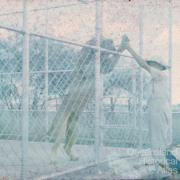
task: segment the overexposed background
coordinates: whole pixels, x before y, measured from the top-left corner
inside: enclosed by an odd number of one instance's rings
[[[146,1],[136,0],[104,0],[103,15],[103,35],[106,37],[112,38],[117,45],[120,41],[121,35],[125,33],[130,37],[133,46],[138,52],[139,46],[139,9],[143,10],[142,14],[143,18],[144,40],[143,55],[146,59],[148,57],[159,56],[163,57],[168,62],[168,6],[169,0],[150,0]],[[28,0],[29,17],[28,22],[30,31],[39,33],[40,34],[47,34],[59,38],[63,38],[79,42],[85,42],[93,36],[95,32],[95,0]],[[180,104],[180,53],[179,49],[180,45],[180,21],[179,16],[180,6],[178,0],[172,0],[173,28],[173,48],[172,71],[172,102],[174,106]],[[0,17],[0,24],[21,29],[22,27],[22,0],[0,0],[0,6],[1,10]],[[0,32],[0,38],[6,38],[6,32],[1,29]],[[48,10],[44,9],[49,6]]]

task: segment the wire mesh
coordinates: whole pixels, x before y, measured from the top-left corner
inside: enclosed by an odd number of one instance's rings
[[[28,96],[29,100],[28,109],[29,113],[28,146],[26,170],[25,178],[30,179],[46,175],[66,172],[77,167],[85,167],[96,162],[95,145],[96,137],[95,133],[96,127],[96,101],[95,97],[96,91],[96,54],[98,50],[96,38],[94,37],[95,31],[95,9],[96,1],[58,1],[49,1],[45,3],[40,1],[28,1],[28,16],[27,21],[29,33],[29,73]],[[146,114],[146,104],[151,90],[149,85],[150,77],[144,73],[142,106],[139,106],[139,95],[140,75],[138,66],[129,54],[120,55],[118,49],[120,42],[120,37],[125,31],[132,40],[132,46],[138,49],[139,33],[138,5],[132,3],[127,12],[127,2],[123,2],[117,7],[118,2],[104,1],[103,14],[103,35],[101,40],[100,59],[100,80],[99,84],[102,97],[100,111],[100,161],[109,161],[114,158],[134,156],[138,150],[141,136],[142,140],[142,146],[144,149],[149,147],[148,124]],[[0,16],[0,125],[0,176],[10,178],[19,179],[22,172],[22,137],[23,105],[23,39],[26,34],[22,27],[23,15],[22,3],[19,0],[9,4],[7,0],[3,4]],[[67,156],[69,149],[80,159],[75,162],[71,155]],[[149,21],[144,20],[145,24],[144,30],[148,32],[148,25]],[[147,45],[151,40],[152,32],[145,41]],[[153,46],[148,46],[145,55],[149,55],[150,49]],[[57,151],[56,162],[51,158]],[[140,117],[140,109],[143,114],[142,121],[139,121]],[[139,129],[139,123],[142,123],[142,133]],[[161,28],[167,27],[167,24],[162,24]],[[114,164],[110,163],[110,168],[114,168]],[[128,14],[125,19],[123,14]],[[167,16],[163,19],[166,23]],[[134,150],[132,154],[130,150]]]
[[[50,173],[54,172],[54,165],[50,165],[51,149],[58,139],[57,145],[60,141],[60,150],[57,159],[61,159],[55,169],[62,171],[62,168],[74,166],[67,162],[62,153],[62,147],[63,142],[71,143],[71,138],[74,138],[75,134],[79,133],[76,143],[73,147],[73,151],[80,156],[80,161],[76,164],[88,164],[95,161],[94,149],[95,135],[95,61],[96,48],[81,47],[48,40],[48,72],[46,72],[45,65],[45,48],[47,39],[42,38],[31,34],[30,39],[30,60],[29,64],[30,68],[29,99],[29,124],[28,167],[27,177],[34,177],[38,171],[38,175],[42,175],[45,171]],[[101,47],[112,51],[114,54],[105,51],[101,51],[101,72],[103,74],[103,112],[103,121],[101,124],[103,140],[103,145],[101,157],[103,160],[106,155],[108,147],[133,147],[137,146],[138,140],[137,129],[130,125],[136,124],[132,117],[134,110],[135,95],[131,94],[133,90],[132,80],[134,74],[129,71],[122,63],[126,59],[131,64],[132,60],[125,57],[119,61],[120,55],[115,51],[116,49],[111,39],[103,38],[101,43]],[[2,153],[8,149],[14,151],[12,163],[8,157],[9,166],[15,171],[10,171],[10,176],[18,177],[20,172],[21,164],[20,144],[21,140],[22,102],[22,51],[23,47],[22,40],[23,36],[13,33],[12,37],[7,41],[1,43],[1,50],[6,52],[7,57],[3,56],[3,65],[1,71],[1,98],[1,126],[2,124],[1,137],[6,145],[2,147]],[[86,43],[89,45],[96,45],[95,37]],[[45,86],[45,78],[48,73],[48,87]],[[45,97],[46,88],[48,89],[48,97]]]

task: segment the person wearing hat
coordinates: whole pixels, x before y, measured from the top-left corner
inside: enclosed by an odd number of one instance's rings
[[[148,113],[147,117],[149,118],[148,121],[149,125],[150,141],[152,155],[154,160],[153,161],[157,171],[157,167],[162,163],[165,165],[169,165],[169,168],[173,166],[168,162],[171,162],[172,158],[176,159],[169,150],[172,142],[172,121],[171,112],[169,88],[169,83],[168,74],[170,67],[164,63],[161,58],[154,58],[146,60],[137,54],[133,49],[130,44],[129,38],[125,35],[122,35],[121,49],[127,50],[133,57],[139,65],[144,69],[151,75],[152,91],[151,95],[148,101]],[[177,164],[172,168],[180,168],[180,161],[176,160]]]

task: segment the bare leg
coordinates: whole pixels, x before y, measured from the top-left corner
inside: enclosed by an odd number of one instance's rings
[[[65,142],[64,149],[66,153],[72,161],[73,160],[78,160],[78,158],[74,156],[71,150],[73,145],[74,145],[77,138],[78,132],[78,119],[77,115],[75,118],[75,113],[71,113],[71,114],[67,121],[66,131],[65,138]],[[56,135],[56,138],[52,148],[52,155],[51,160],[54,164],[57,160],[57,156],[58,152],[57,154],[60,145],[62,141],[62,136],[60,135],[60,131],[59,134]]]
[[[67,154],[70,158],[72,160],[78,160],[78,156],[77,158],[72,152],[72,147],[75,143],[78,135],[79,134],[78,121],[79,117],[73,112],[68,120],[66,129],[65,142],[64,148]]]
[[[55,120],[53,123],[53,130],[51,133],[55,138],[55,142],[52,149],[53,158],[55,159],[54,157],[57,153],[58,148],[60,145],[62,137],[62,128],[64,123],[68,123],[66,125],[65,143],[64,148],[67,154],[70,158],[72,160],[77,160],[78,158],[73,155],[71,151],[73,145],[74,145],[77,138],[78,132],[78,120],[80,115],[84,108],[84,107],[92,96],[94,91],[93,80],[89,81],[87,81],[81,84],[79,84],[78,89],[73,89],[75,90],[71,92],[71,98],[67,98],[65,103],[68,108],[67,107],[65,111],[60,111],[58,112],[59,116],[59,120],[57,114]]]
[[[76,77],[70,86],[71,91],[70,92],[68,96],[65,96],[59,108],[58,109],[56,114],[54,118],[51,126],[48,132],[48,135],[51,137],[55,137],[55,140],[57,135],[58,135],[61,128],[64,125],[71,114],[71,113],[73,110],[74,106],[74,102],[77,101],[79,94],[80,83],[78,79]]]
[[[64,148],[66,152],[69,156],[71,160],[77,160],[78,158],[74,156],[71,150],[73,145],[75,144],[77,137],[79,133],[79,127],[78,122],[80,115],[81,114],[83,110],[85,105],[86,105],[90,98],[92,98],[94,91],[94,87],[92,84],[92,82],[88,82],[84,84],[79,91],[80,95],[80,96],[77,102],[73,112],[72,113],[67,122],[66,131],[66,135],[65,144]]]
[[[72,110],[72,98],[70,97],[65,97],[61,105],[56,114],[50,129],[49,128],[48,134],[52,139],[55,138],[55,140],[57,136],[61,130],[61,129],[66,122],[70,115]],[[71,94],[70,96],[72,96]]]
[[[56,163],[57,161],[57,156],[59,147],[63,139],[63,132],[64,134],[63,129],[68,119],[71,115],[70,113],[72,112],[68,112],[64,111],[66,112],[61,111],[61,114],[60,113],[60,109],[58,113],[61,115],[59,117],[59,120],[57,114],[55,118],[56,123],[56,125],[54,121],[53,124],[54,128],[51,133],[51,138],[56,140],[55,141],[53,144],[52,150],[51,161],[52,163]],[[58,119],[59,121],[56,120]]]

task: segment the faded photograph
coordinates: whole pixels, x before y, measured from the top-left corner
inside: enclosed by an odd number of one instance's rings
[[[86,180],[101,179],[105,180],[124,179],[180,179],[180,63],[180,38],[179,34],[180,26],[179,14],[180,10],[180,5],[178,0],[93,0],[0,0],[0,134],[0,180],[39,179],[56,180]]]

